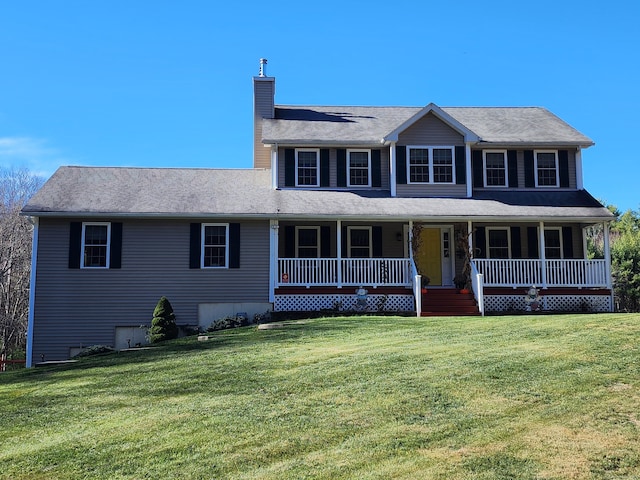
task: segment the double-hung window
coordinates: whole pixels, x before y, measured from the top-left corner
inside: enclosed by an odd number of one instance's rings
[[[508,183],[507,154],[506,150],[483,150],[484,168],[484,184],[488,187],[506,187]]]
[[[109,264],[111,228],[111,223],[101,222],[99,223],[82,223],[82,232],[82,268],[108,268]]]
[[[296,227],[296,248],[297,258],[318,258],[320,255],[320,226],[311,226],[309,227]]]
[[[558,152],[555,150],[537,150],[535,153],[535,172],[536,186],[549,187],[555,187],[559,186]]]
[[[228,265],[228,249],[229,233],[228,224],[224,224],[202,223],[202,250],[201,255],[202,261],[201,268],[226,268]]]
[[[315,187],[319,186],[319,149],[296,149],[296,163],[295,167],[296,175],[296,186],[311,186]]]
[[[545,250],[545,259],[563,259],[562,227],[552,227],[550,228],[545,228],[544,232]]]
[[[407,157],[408,179],[409,183],[429,183],[433,184],[444,183],[455,183],[454,172],[454,147],[411,146],[407,147]]]
[[[348,227],[347,233],[348,237],[347,241],[348,247],[348,256],[351,258],[372,258],[372,227]]]
[[[371,177],[370,168],[371,164],[370,157],[370,150],[347,150],[348,160],[348,186],[353,187],[362,186],[367,187],[371,187]]]
[[[506,259],[510,258],[510,232],[509,228],[495,227],[488,227],[487,230],[487,238],[486,236],[487,246],[488,258],[495,259]]]

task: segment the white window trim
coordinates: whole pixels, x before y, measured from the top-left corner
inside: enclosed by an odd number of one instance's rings
[[[369,257],[367,258],[372,258],[373,252],[373,248],[372,227],[370,226],[347,226],[347,254],[348,258],[366,258],[368,257],[352,257],[351,254],[352,247],[351,240],[351,234],[352,230],[368,230],[369,240]],[[359,248],[364,248],[362,247],[356,247]]]
[[[560,184],[559,173],[559,169],[558,150],[534,150],[534,178],[536,187],[545,188],[559,188]],[[539,185],[538,176],[539,176],[538,167],[538,153],[553,153],[555,157],[555,167],[556,179],[555,185]]]
[[[485,188],[503,188],[508,187],[509,183],[508,172],[508,165],[507,150],[482,150],[483,160],[483,179]],[[488,185],[487,180],[487,173],[486,154],[488,153],[499,153],[503,154],[505,175],[505,185]]]
[[[229,269],[229,223],[203,223],[201,226],[201,244],[200,267],[202,269]],[[225,262],[224,266],[205,266],[205,237],[205,228],[212,226],[225,226]]]
[[[316,258],[320,258],[321,246],[321,226],[295,226],[295,250],[296,258],[301,258],[299,252],[299,230],[316,230],[317,232]],[[302,248],[311,248],[306,246]],[[304,258],[309,258],[308,256]]]
[[[295,186],[303,188],[306,187],[320,187],[320,148],[296,148],[295,151]],[[316,156],[316,184],[302,185],[298,183],[299,175],[298,156],[299,152],[315,152]]]
[[[488,259],[491,259],[490,252],[491,252],[490,245],[490,231],[507,231],[507,241],[508,255],[508,259],[512,258],[511,230],[509,227],[486,227],[486,255]]]
[[[371,187],[372,183],[371,160],[371,150],[367,149],[347,149],[347,187],[351,187],[355,188],[360,187]],[[350,174],[351,170],[350,156],[352,152],[361,152],[367,153],[367,185],[351,185],[351,178]]]
[[[81,257],[80,261],[80,265],[82,269],[109,269],[110,265],[111,236],[111,222],[83,222],[82,225],[81,251],[80,252]],[[106,266],[86,266],[84,262],[85,262],[85,234],[87,226],[107,226],[107,233],[106,256]]]
[[[451,185],[456,184],[456,167],[455,146],[441,145],[406,145],[406,160],[407,184],[430,185]],[[452,172],[452,182],[434,182],[434,173],[433,150],[435,149],[449,149],[452,153],[452,162],[451,166]],[[429,151],[429,163],[428,161],[429,178],[429,182],[415,182],[411,181],[411,168],[410,153],[411,149],[425,149]]]
[[[546,227],[545,225],[544,229],[545,235],[547,231],[557,231],[559,232],[560,254],[560,259],[564,259],[564,245],[562,227]],[[546,237],[545,238],[545,251],[548,247],[548,243]],[[548,259],[546,250],[545,252],[545,258],[547,258]]]

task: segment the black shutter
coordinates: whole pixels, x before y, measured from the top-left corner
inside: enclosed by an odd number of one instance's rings
[[[240,268],[240,223],[229,223],[229,268]]]
[[[476,258],[487,258],[486,251],[486,234],[485,227],[477,227],[475,231],[475,235],[474,250],[478,253]]]
[[[109,268],[116,269],[121,269],[122,242],[122,238],[123,224],[120,222],[112,222],[111,225],[110,257],[110,263]]]
[[[456,184],[466,184],[466,148],[463,146],[455,146],[455,156]]]
[[[343,225],[342,229],[341,244],[342,253],[341,251],[341,256],[345,258],[350,256],[349,255],[348,246],[347,231],[347,227]]]
[[[346,149],[337,149],[337,187],[346,187],[347,185],[346,175],[347,171],[346,160]]]
[[[507,152],[508,172],[508,176],[509,182],[508,186],[511,188],[518,188],[518,182],[517,159],[517,150],[508,150]]]
[[[535,182],[534,159],[534,154],[533,150],[525,150],[524,153],[525,180],[525,188],[531,188],[535,187]]]
[[[295,186],[295,149],[285,149],[285,187],[291,187]]]
[[[293,258],[296,256],[295,247],[295,227],[290,225],[285,227],[285,245],[284,243],[285,258]]]
[[[537,227],[527,227],[528,253],[528,258],[539,258],[538,245],[538,231]]]
[[[521,246],[521,232],[519,226],[513,226],[510,228],[511,232],[511,252],[512,258],[517,259],[522,258],[521,251],[522,253]]]
[[[321,258],[331,258],[331,241],[330,226],[320,226],[320,240],[321,244],[320,253]]]
[[[383,250],[382,248],[383,244],[382,237],[382,226],[372,226],[372,256],[375,258],[382,258],[383,254]]]
[[[371,151],[371,161],[372,183],[372,187],[381,187],[381,152],[378,148]]]
[[[573,246],[572,231],[572,227],[568,226],[564,226],[566,227],[562,227],[563,245],[563,253],[565,259],[573,259]]]
[[[473,150],[472,153],[472,160],[473,182],[473,188],[481,188],[484,186],[483,171],[483,158],[481,150]]]
[[[202,248],[201,229],[202,231],[201,223],[190,223],[190,248],[189,269],[199,269],[201,266],[201,246]]]
[[[73,269],[80,269],[81,253],[82,231],[82,222],[71,222],[70,225],[69,250],[68,268]]]
[[[330,164],[329,149],[320,149],[320,187],[330,187]]]
[[[396,146],[396,184],[407,184],[407,175],[406,152],[406,146]]]
[[[569,169],[568,150],[558,150],[559,169],[559,173],[560,187],[567,188],[569,187]]]

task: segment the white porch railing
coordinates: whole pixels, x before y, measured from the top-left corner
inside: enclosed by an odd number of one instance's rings
[[[479,273],[483,274],[484,286],[515,287],[521,287],[534,285],[542,287],[607,287],[609,283],[606,260],[571,259],[559,260],[519,259],[502,260],[496,259],[474,259],[473,262],[476,266]]]
[[[403,286],[410,287],[412,283],[410,263],[409,258],[355,259],[331,259],[279,258],[278,263],[278,277],[276,281],[276,286]]]
[[[471,281],[473,293],[478,305],[478,308],[482,316],[484,316],[484,278],[483,274],[479,272],[474,262],[472,260],[471,265]]]

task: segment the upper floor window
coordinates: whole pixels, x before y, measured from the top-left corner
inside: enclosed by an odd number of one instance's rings
[[[296,175],[296,186],[319,186],[319,149],[296,149],[296,163],[295,167]]]
[[[488,258],[495,259],[506,259],[510,258],[510,232],[509,228],[495,227],[491,228],[487,228],[487,237],[486,235]]]
[[[202,261],[201,268],[223,268],[228,266],[228,224],[202,224]]]
[[[508,183],[507,154],[506,150],[484,151],[483,149],[484,171],[484,185],[488,187],[497,186],[502,187],[506,187]]]
[[[348,256],[351,258],[372,258],[372,227],[348,227],[347,233],[348,235],[347,243],[348,247]]]
[[[534,164],[535,172],[536,186],[548,186],[555,187],[559,186],[558,152],[555,150],[539,150],[535,152],[535,166]]]
[[[311,226],[309,227],[296,227],[296,246],[297,258],[316,258],[320,257],[320,226]]]
[[[111,223],[99,222],[101,223],[83,223],[82,226],[82,268],[108,268],[109,264],[111,228]]]
[[[408,177],[409,183],[454,183],[454,147],[439,147],[418,146],[414,147],[407,147],[407,159]]]
[[[371,179],[370,168],[371,164],[370,159],[370,150],[347,150],[348,160],[348,187],[363,186],[367,187],[371,186]]]

